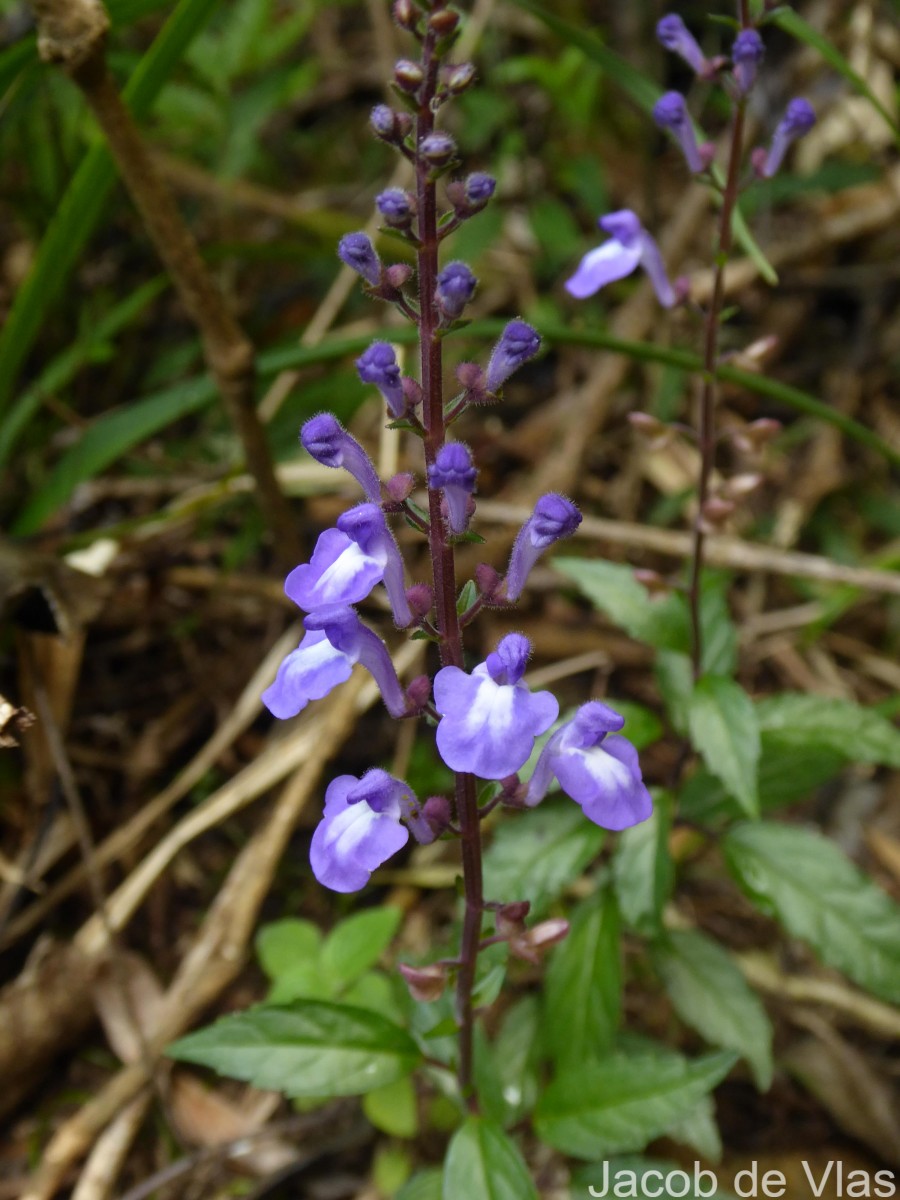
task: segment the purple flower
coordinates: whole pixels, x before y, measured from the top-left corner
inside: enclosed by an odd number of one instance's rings
[[[305,708],[309,701],[323,698],[335,687],[344,682],[350,677],[354,660],[331,644],[322,631],[308,631],[296,649],[288,654],[279,667],[275,681],[261,695],[262,702],[276,718],[285,719],[296,715]]]
[[[393,144],[400,142],[410,131],[412,124],[412,117],[408,114],[395,111],[385,104],[378,104],[372,110],[370,116],[370,123],[373,130],[378,137]]]
[[[378,769],[373,769],[360,778],[350,775],[339,776],[330,783],[326,791],[324,815],[312,838],[310,857],[313,873],[320,884],[342,893],[358,891],[368,883],[372,872],[406,844],[410,835],[401,822],[404,804],[415,803],[415,798],[407,784]]]
[[[376,206],[388,226],[398,229],[407,229],[411,224],[414,214],[414,201],[410,194],[401,188],[390,188],[380,193],[376,198]]]
[[[781,165],[787,150],[793,141],[809,132],[816,120],[816,115],[810,104],[805,99],[797,98],[789,102],[784,116],[775,129],[769,150],[762,161],[759,173],[765,178],[770,178],[775,175]]]
[[[586,816],[596,824],[611,830],[622,830],[647,819],[652,811],[652,800],[643,783],[636,749],[625,737],[609,736],[623,727],[624,719],[605,704],[595,701],[583,705],[572,718],[551,735],[540,755],[525,796],[525,804],[535,806],[546,794],[555,775],[564,792],[581,805]]]
[[[474,293],[478,281],[464,262],[451,262],[437,275],[435,297],[443,315],[451,320],[458,318]]]
[[[371,673],[378,687],[390,715],[397,718],[407,715],[408,707],[406,697],[390,658],[387,648],[376,634],[361,623],[354,609],[346,606],[335,606],[311,612],[304,620],[306,629],[323,633],[333,647],[344,655],[351,664],[360,663]]]
[[[740,93],[746,95],[752,88],[756,80],[758,68],[764,58],[765,50],[761,35],[754,29],[743,29],[737,36],[732,48],[733,75]]]
[[[391,344],[376,341],[372,343],[356,362],[360,379],[365,383],[373,384],[379,389],[393,417],[400,417],[406,409],[400,371],[395,352]]]
[[[532,515],[521,528],[514,543],[506,576],[506,595],[508,600],[515,600],[520,596],[530,571],[541,554],[556,541],[572,535],[582,521],[581,513],[567,498],[550,492],[538,500]]]
[[[701,172],[708,166],[697,144],[692,122],[688,113],[684,97],[678,91],[669,91],[658,100],[653,110],[653,119],[659,127],[670,130],[675,136],[683,153],[690,171],[697,173]]]
[[[428,483],[430,488],[443,490],[447,508],[448,523],[452,532],[458,534],[465,531],[469,518],[469,501],[475,487],[477,472],[472,462],[471,454],[465,446],[459,443],[447,443],[438,451],[435,462],[428,470]]]
[[[639,265],[647,272],[661,305],[669,307],[675,303],[675,294],[668,280],[657,243],[644,229],[635,213],[630,210],[620,210],[602,217],[598,221],[599,227],[611,235],[610,240],[584,256],[576,272],[566,283],[566,288],[574,297],[582,299],[592,295],[607,284],[631,274]]]
[[[523,321],[515,320],[508,323],[494,348],[485,373],[485,386],[488,392],[497,392],[509,377],[538,352],[540,345],[540,337],[532,327]]]
[[[696,40],[686,27],[681,17],[676,14],[668,14],[659,21],[656,28],[657,38],[664,48],[680,56],[699,76],[704,77],[710,74],[711,65],[700,48]]]
[[[368,236],[360,231],[343,236],[338,245],[338,255],[342,262],[355,271],[367,282],[374,287],[380,284],[382,268],[380,260]]]
[[[307,451],[318,463],[331,468],[344,468],[359,482],[369,500],[378,502],[380,495],[380,482],[373,464],[361,445],[349,434],[332,414],[326,412],[309,419],[301,428],[300,441]]]
[[[443,667],[434,678],[434,703],[441,717],[437,730],[437,746],[444,761],[452,770],[471,773],[485,779],[503,779],[523,766],[531,753],[535,737],[550,728],[558,713],[558,703],[550,692],[531,693],[521,680],[530,650],[529,640],[520,634],[510,634],[503,638],[493,652],[469,674],[454,666]]]
[[[310,563],[300,565],[290,572],[285,582],[285,592],[300,608],[308,612],[334,605],[350,605],[364,599],[378,582],[384,581],[395,620],[403,628],[412,620],[404,589],[402,560],[381,508],[375,503],[362,503],[338,517],[337,527],[323,532],[318,539]]]

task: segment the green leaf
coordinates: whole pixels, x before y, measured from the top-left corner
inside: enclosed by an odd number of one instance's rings
[[[779,735],[763,732],[760,739],[761,748],[758,769],[758,787],[761,811],[767,812],[810,796],[816,789],[839,772],[844,760],[834,747],[811,747],[782,742]],[[701,824],[742,816],[741,808],[714,776],[702,767],[688,781],[680,795],[681,814]]]
[[[115,168],[104,144],[96,143],[85,155],[42,240],[29,276],[17,293],[0,335],[0,413],[6,408],[19,369],[31,349],[48,309],[66,282],[87,240],[100,220],[105,201],[116,177]],[[140,120],[148,114],[159,92],[192,41],[217,6],[217,0],[181,0],[131,76],[122,96],[136,120]]]
[[[544,1029],[547,1047],[558,1070],[562,1071],[587,1061],[600,1059],[611,1047],[620,1019],[622,984],[618,912],[612,892],[599,891],[580,904],[573,914],[569,935],[553,950],[547,974],[544,999],[545,1011]]]
[[[758,814],[757,768],[760,751],[760,735],[754,705],[746,693],[734,680],[719,676],[704,676],[696,684],[689,705],[688,720],[692,744],[701,754],[709,770],[719,778],[748,815]]]
[[[757,702],[756,707],[761,731],[775,733],[784,744],[810,747],[843,755],[848,761],[870,763],[900,769],[900,731],[884,717],[875,711],[846,700],[798,693],[781,693]]]
[[[605,1192],[611,1198],[616,1195],[615,1186],[619,1184],[619,1195],[641,1200],[670,1200],[705,1197],[709,1200],[734,1200],[733,1194],[720,1189],[716,1173],[697,1162],[689,1171],[671,1162],[651,1158],[623,1156],[610,1158],[582,1168],[576,1172],[570,1194],[571,1200],[583,1200],[585,1195],[599,1195]]]
[[[310,921],[288,918],[263,926],[258,932],[255,945],[259,962],[269,979],[273,981],[296,968],[298,962],[317,961],[322,943],[322,935],[317,926]]]
[[[364,1097],[362,1102],[363,1112],[374,1127],[393,1137],[412,1138],[418,1131],[418,1118],[416,1093],[411,1079],[406,1076],[380,1088],[368,1092]]]
[[[395,1200],[442,1200],[443,1171],[439,1168],[432,1168],[418,1172],[397,1192]]]
[[[724,1051],[690,1061],[673,1054],[639,1053],[618,1055],[565,1074],[551,1082],[536,1110],[536,1129],[541,1138],[556,1149],[583,1158],[642,1150],[648,1142],[666,1132],[687,1110],[700,1102],[727,1074],[737,1057]]]
[[[613,879],[621,913],[625,922],[640,933],[652,935],[660,931],[662,912],[671,895],[674,884],[674,866],[668,844],[672,821],[672,805],[669,796],[657,795],[654,799],[654,809],[649,819],[626,830],[620,835],[613,860]]]
[[[721,1136],[716,1119],[714,1101],[712,1095],[707,1095],[696,1105],[681,1115],[667,1130],[665,1136],[682,1145],[688,1146],[697,1151],[700,1156],[711,1161],[720,1161],[723,1150]]]
[[[515,1145],[497,1124],[481,1117],[470,1116],[453,1136],[448,1149],[444,1170],[442,1198],[448,1200],[538,1200],[538,1195],[526,1165]]]
[[[652,959],[663,980],[666,990],[679,1017],[711,1044],[736,1051],[746,1058],[752,1069],[758,1088],[763,1091],[769,1088],[772,1078],[772,1028],[764,1007],[728,953],[712,939],[697,931],[671,931],[663,940],[651,948]]]
[[[542,1016],[537,996],[527,995],[512,1005],[505,1015],[494,1045],[494,1058],[501,1085],[504,1104],[503,1124],[507,1126],[516,1123],[533,1108],[539,1089],[538,1071],[540,1017]]]
[[[791,935],[806,940],[828,964],[839,969],[862,987],[890,1002],[900,1002],[900,907],[855,867],[832,842],[812,830],[765,822],[756,824],[742,823],[728,832],[722,844],[727,864],[746,894],[765,912],[776,915]]]
[[[410,1073],[421,1058],[414,1042],[404,1030],[377,1014],[348,1006],[311,1001],[284,1007],[259,1007],[223,1018],[211,1026],[184,1037],[168,1048],[170,1057],[211,1067],[221,1074],[246,1081],[260,1088],[280,1091],[290,1097],[325,1097],[360,1094],[386,1085]]]
[[[484,858],[485,894],[489,899],[507,902],[517,899],[530,899],[532,916],[540,916],[565,888],[575,880],[598,853],[605,837],[604,831],[586,819],[580,807],[569,801],[563,803],[544,803],[534,811],[506,819],[498,828]]]
[[[322,968],[338,988],[345,986],[358,978],[378,961],[394,937],[402,919],[402,910],[393,906],[385,906],[353,914],[340,922],[327,937],[322,950],[321,960]]]
[[[553,559],[554,567],[574,582],[596,607],[633,637],[658,648],[685,649],[685,632],[684,618],[672,596],[653,597],[635,577],[633,567],[596,559],[584,559],[561,556]]]

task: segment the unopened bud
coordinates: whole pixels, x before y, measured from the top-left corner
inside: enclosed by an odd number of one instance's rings
[[[451,68],[447,78],[447,89],[453,94],[462,94],[474,81],[476,73],[474,65],[470,63],[463,63]]]
[[[459,23],[459,13],[449,9],[442,9],[432,14],[428,19],[428,26],[440,37],[446,37],[455,32]]]
[[[423,392],[420,384],[411,377],[405,375],[402,379],[402,384],[406,402],[407,410],[412,410],[423,402]]]
[[[415,478],[413,474],[408,472],[404,472],[394,475],[385,485],[385,491],[392,502],[399,504],[408,498],[415,486]]]
[[[431,691],[431,682],[428,675],[421,675],[416,677],[411,681],[406,690],[407,704],[407,715],[417,715],[421,714],[430,697]]]
[[[406,94],[414,95],[423,84],[425,76],[421,65],[411,60],[400,60],[395,64],[394,73],[394,80],[398,88]]]
[[[454,139],[444,132],[433,132],[422,139],[418,149],[422,158],[431,165],[435,167],[443,167],[450,163],[455,157],[457,148]]]
[[[409,114],[395,111],[385,104],[379,104],[374,107],[370,115],[370,124],[376,136],[392,144],[398,144],[408,135],[412,127],[412,119]]]
[[[393,7],[393,17],[398,26],[412,32],[415,28],[419,17],[419,13],[416,7],[411,0],[395,0]]]
[[[417,617],[424,617],[430,612],[433,606],[434,598],[432,589],[428,584],[418,583],[408,588],[406,593],[408,602],[413,615]]]
[[[483,368],[476,363],[464,362],[459,364],[456,370],[456,377],[461,386],[472,391],[482,391],[485,387],[485,377]]]
[[[408,282],[412,275],[412,269],[409,265],[402,263],[396,263],[385,268],[384,275],[384,281],[387,286],[394,290],[399,290]]]
[[[399,970],[405,981],[413,999],[420,1002],[432,1002],[440,998],[444,991],[447,983],[447,974],[446,969],[437,965],[422,967],[415,967],[401,963]]]
[[[428,823],[435,839],[443,835],[449,827],[451,822],[451,806],[448,797],[441,795],[427,797],[422,810],[423,819]]]
[[[482,563],[477,565],[474,572],[476,586],[484,601],[490,604],[494,600],[499,598],[502,582],[502,578],[492,565]]]

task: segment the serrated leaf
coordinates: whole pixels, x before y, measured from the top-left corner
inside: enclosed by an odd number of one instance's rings
[[[900,730],[879,713],[847,700],[797,693],[781,693],[759,701],[756,706],[760,727],[763,732],[775,733],[784,743],[807,746],[841,754],[849,761],[871,763],[900,769]]]
[[[558,1150],[583,1158],[642,1150],[648,1142],[663,1134],[688,1109],[699,1103],[727,1074],[737,1057],[729,1052],[720,1052],[692,1061],[677,1056],[650,1053],[622,1054],[563,1075],[552,1082],[536,1108],[535,1121],[539,1137]]]
[[[442,1196],[445,1200],[538,1200],[538,1195],[526,1165],[515,1145],[497,1124],[482,1117],[470,1116],[454,1135],[449,1146],[445,1163]]]
[[[547,974],[544,999],[545,1017],[543,1024],[547,1047],[559,1071],[592,1060],[599,1059],[609,1050],[619,1023],[622,989],[618,909],[610,891],[600,891],[581,903],[573,913],[569,935],[552,953]]]
[[[646,1157],[617,1156],[582,1168],[574,1175],[570,1200],[582,1200],[585,1194],[614,1196],[616,1180],[620,1185],[619,1194],[638,1200],[682,1200],[686,1197],[705,1197],[709,1200],[734,1200],[733,1194],[719,1188],[716,1173],[698,1163],[689,1172],[671,1162]],[[685,1187],[685,1175],[690,1180]]]
[[[631,636],[658,648],[686,650],[684,621],[673,596],[653,597],[637,579],[631,566],[594,559],[584,559],[562,556],[554,558],[553,566],[573,581],[595,606]]]
[[[539,1087],[538,1073],[540,1014],[540,1006],[536,996],[528,995],[516,1002],[506,1013],[494,1045],[495,1059],[502,1087],[504,1106],[503,1125],[514,1124],[533,1108]]]
[[[355,980],[376,963],[388,946],[396,933],[402,918],[402,910],[393,906],[385,906],[355,913],[341,921],[326,938],[321,954],[322,969],[337,987],[343,987]]]
[[[763,1005],[727,952],[714,941],[698,931],[671,931],[666,938],[651,948],[652,958],[674,1007],[680,1018],[711,1044],[736,1051],[746,1058],[752,1069],[758,1088],[763,1091],[769,1088],[772,1078],[772,1027]]]
[[[760,739],[761,748],[758,769],[758,791],[761,810],[765,813],[809,796],[819,787],[838,773],[845,760],[833,748],[815,747],[783,743],[779,734],[763,732]],[[739,818],[742,814],[740,806],[728,793],[720,781],[702,767],[688,781],[680,795],[680,811],[685,817],[703,824],[719,820]]]
[[[700,1156],[710,1161],[719,1161],[722,1156],[722,1144],[721,1135],[716,1120],[714,1098],[707,1094],[700,1103],[681,1115],[667,1130],[665,1136],[681,1144],[696,1150]]]
[[[692,744],[700,752],[708,769],[720,779],[748,815],[756,815],[758,810],[757,769],[760,750],[760,735],[755,709],[747,693],[734,681],[725,677],[708,675],[701,678],[696,684],[689,703],[688,722]]]
[[[612,864],[614,884],[622,916],[626,923],[639,932],[652,935],[660,930],[663,909],[671,895],[674,883],[674,865],[668,844],[672,821],[672,806],[669,796],[655,795],[652,815],[645,821],[624,831],[619,838]]]
[[[778,917],[789,933],[808,942],[825,962],[842,971],[855,982],[889,1002],[900,1002],[900,908],[844,856],[838,847],[817,832],[797,827],[764,822],[739,824],[727,833],[722,846],[730,870],[749,897],[763,910]]]
[[[179,1040],[166,1050],[170,1057],[211,1067],[221,1074],[246,1081],[259,1088],[280,1091],[292,1098],[363,1094],[411,1073],[421,1057],[412,1039],[403,1029],[377,1014],[348,1006],[312,1001],[284,1007],[260,1007],[222,1018],[214,1024]]]
[[[544,802],[538,809],[504,821],[497,830],[484,858],[485,894],[489,899],[507,902],[518,899],[531,900],[531,916],[539,916],[561,891],[577,878],[599,851],[605,836],[604,831],[586,819],[578,806],[571,802],[553,803]]]

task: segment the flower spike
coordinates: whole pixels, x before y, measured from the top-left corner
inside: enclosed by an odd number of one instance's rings
[[[676,302],[676,295],[667,277],[659,249],[655,241],[644,229],[635,213],[630,210],[620,210],[601,217],[598,222],[599,227],[611,235],[610,240],[584,256],[576,272],[566,283],[567,290],[575,297],[581,299],[591,296],[607,284],[625,277],[641,266],[648,275],[661,304],[669,308]]]

